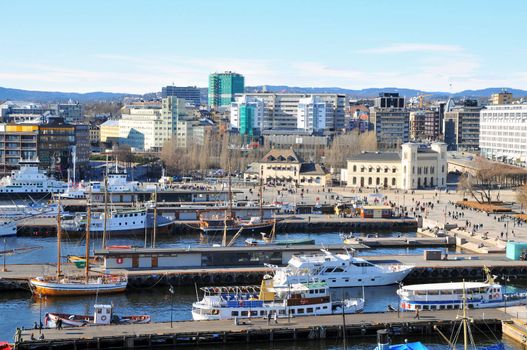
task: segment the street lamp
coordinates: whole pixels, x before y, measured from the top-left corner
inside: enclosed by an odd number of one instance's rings
[[[170,284],[169,291],[171,295],[171,309],[170,314],[170,327],[173,328],[173,298],[175,291],[174,287],[171,285]]]
[[[43,294],[39,293],[39,324],[38,322],[39,328],[39,334],[42,334],[42,295]]]

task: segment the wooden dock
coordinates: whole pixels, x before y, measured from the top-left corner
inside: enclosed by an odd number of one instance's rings
[[[269,325],[266,319],[254,318],[236,326],[232,320],[210,321],[184,321],[174,322],[172,328],[170,322],[154,323],[143,325],[125,325],[91,326],[59,330],[53,329],[43,329],[44,340],[30,340],[31,334],[38,338],[39,330],[25,330],[22,334],[22,341],[17,344],[17,349],[49,350],[58,349],[105,349],[109,348],[138,349],[173,346],[192,346],[210,344],[214,345],[240,343],[293,341],[297,339],[340,339],[344,334],[343,319],[341,315],[289,318],[280,318],[276,324],[272,320]],[[413,313],[395,312],[345,315],[345,331],[348,342],[352,342],[358,338],[375,336],[377,330],[387,329],[394,335],[434,335],[434,325],[447,332],[460,323],[456,319],[461,310],[444,310],[431,312],[423,311],[419,319],[415,319]],[[499,309],[469,310],[468,316],[474,319],[474,329],[492,330],[500,333],[501,321],[510,319],[510,316]]]

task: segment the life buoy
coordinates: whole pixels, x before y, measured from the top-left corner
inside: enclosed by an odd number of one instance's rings
[[[106,321],[107,317],[106,315],[102,315],[101,318],[102,321]]]
[[[119,257],[116,259],[116,263],[118,264],[122,264],[123,262],[123,258]]]

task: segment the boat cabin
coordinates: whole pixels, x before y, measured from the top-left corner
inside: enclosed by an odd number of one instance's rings
[[[106,325],[110,324],[112,317],[112,306],[107,304],[97,304],[95,305],[94,306],[94,323],[97,324]]]

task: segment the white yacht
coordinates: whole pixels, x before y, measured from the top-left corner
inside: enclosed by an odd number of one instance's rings
[[[364,303],[364,298],[347,299],[340,302],[332,302],[327,284],[321,282],[292,284],[287,290],[274,289],[271,277],[266,275],[263,280],[261,286],[227,287],[206,287],[201,289],[204,293],[203,299],[192,304],[192,315],[194,320],[210,320],[241,319],[255,317],[274,317],[281,318],[305,316],[326,315],[348,313],[357,313],[363,311]]]
[[[527,305],[527,293],[504,293],[501,285],[491,280],[486,282],[460,282],[423,284],[404,286],[398,289],[397,293],[400,297],[400,303],[403,310],[430,310],[463,309],[463,299],[466,298],[466,303],[468,308],[492,308],[508,306],[523,305]]]
[[[17,234],[17,225],[16,221],[0,221],[0,237],[9,236],[13,236]]]
[[[65,182],[56,180],[49,177],[42,171],[38,169],[39,160],[20,160],[20,170],[13,170],[10,175],[5,177],[0,180],[0,196],[4,196],[9,195],[10,197],[18,195],[30,196],[33,198],[41,198],[53,193],[62,193],[67,190],[67,185]]]
[[[119,210],[111,211],[107,217],[106,222],[106,229],[108,233],[115,234],[125,234],[129,235],[138,234],[144,234],[146,228],[149,230],[153,228],[153,214],[147,214],[146,208],[136,210]],[[69,220],[63,220],[61,226],[64,231],[74,233],[81,233],[86,231],[86,214],[82,215],[78,215],[74,218]],[[100,233],[104,231],[105,217],[104,213],[92,213],[90,223],[90,232],[95,233]],[[157,219],[157,233],[167,233],[171,228],[172,220],[158,214]]]
[[[58,213],[58,204],[52,203],[48,204],[35,203],[31,204],[12,204],[0,205],[0,218],[20,219],[25,218],[34,217],[45,218],[49,218],[56,217]],[[61,211],[63,217],[66,214],[61,205]]]
[[[341,287],[380,286],[394,284],[401,282],[412,270],[413,266],[404,265],[400,264],[378,265],[371,263],[364,259],[355,257],[349,253],[343,254],[334,254],[322,248],[322,254],[292,256],[286,267],[280,267],[272,265],[267,265],[275,270],[273,279],[275,288],[288,288],[289,284],[300,283],[305,283],[314,280],[327,283],[329,287]]]
[[[139,182],[135,181],[128,181],[127,176],[126,170],[120,171],[119,170],[116,163],[116,166],[114,170],[108,172],[107,177],[107,192],[134,192],[140,190]],[[91,181],[90,184],[90,188],[92,192],[105,192],[104,181],[101,182],[97,181]]]

